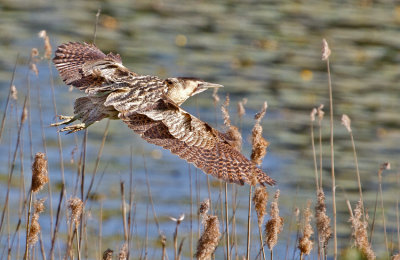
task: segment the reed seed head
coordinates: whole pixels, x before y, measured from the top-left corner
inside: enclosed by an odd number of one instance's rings
[[[34,203],[34,214],[32,215],[28,236],[28,245],[30,246],[34,246],[37,242],[39,237],[38,237],[41,230],[41,225],[40,227],[39,221],[40,213],[41,213],[45,210],[44,203],[45,199],[40,199],[42,200],[36,200]]]
[[[311,203],[311,201],[309,201],[305,210],[304,211],[303,216],[304,220],[303,233],[302,237],[299,239],[299,243],[298,247],[302,254],[307,255],[309,255],[312,249],[313,245],[313,241],[310,239],[313,233],[314,233],[311,224],[310,224],[312,216],[312,213],[310,209]]]
[[[40,191],[43,187],[49,181],[48,174],[48,162],[44,153],[36,153],[34,162],[32,166],[32,180],[31,189],[33,193],[36,193]]]
[[[317,111],[319,123],[321,123],[321,122],[323,119],[325,112],[323,111],[324,105],[322,104],[318,107]]]
[[[204,224],[206,220],[208,211],[209,211],[210,205],[210,199],[205,199],[200,205],[198,212],[202,220],[203,225]]]
[[[283,228],[283,218],[279,216],[279,209],[278,200],[280,195],[280,191],[278,190],[277,190],[274,196],[274,200],[275,201],[271,202],[270,209],[270,216],[271,216],[270,220],[266,223],[265,228],[266,238],[266,242],[268,246],[268,247],[271,251],[275,245],[276,245],[278,240],[278,236],[281,232]]]
[[[212,96],[214,101],[214,106],[215,106],[219,103],[220,99],[218,95],[218,88],[214,88]]]
[[[211,259],[212,254],[213,254],[218,244],[221,235],[219,227],[219,221],[217,216],[207,216],[207,218],[204,225],[204,230],[198,242],[197,249],[197,253],[196,251],[195,257],[200,260],[206,260]]]
[[[46,31],[44,30],[43,30],[38,33],[38,36],[44,40],[44,47],[45,51],[44,58],[49,60],[52,54],[52,46],[51,46],[49,38]]]
[[[352,223],[352,235],[355,241],[354,240],[355,245],[365,256],[368,260],[375,259],[376,259],[375,253],[373,251],[370,244],[369,245],[367,232],[368,222],[363,220],[362,219],[362,203],[363,202],[359,201],[354,211],[354,216],[353,214],[350,218],[350,222]]]
[[[230,95],[227,95],[224,103],[221,107],[221,110],[223,115],[224,121],[224,125],[229,128],[230,128],[231,124],[230,117],[228,109],[230,101],[229,96]]]
[[[325,249],[327,247],[330,237],[331,239],[332,232],[330,224],[330,219],[326,212],[325,195],[322,189],[321,188],[318,192],[317,198],[317,202],[315,210],[316,224],[317,227],[320,246]]]
[[[108,249],[104,251],[103,255],[102,260],[112,260],[113,256],[113,253],[114,251],[110,249]]]
[[[80,218],[83,212],[83,205],[84,207],[82,200],[76,197],[68,200],[68,208],[70,211],[71,217],[70,215],[71,222],[74,222],[77,227],[80,223]]]
[[[239,151],[241,150],[242,141],[242,137],[240,132],[238,128],[232,125],[231,122],[228,108],[229,106],[230,100],[228,94],[224,103],[221,109],[223,116],[224,120],[224,124],[228,129],[225,135],[229,138],[230,141],[229,141],[232,147]]]
[[[242,118],[245,114],[246,113],[244,105],[246,105],[248,100],[246,99],[248,98],[243,98],[242,100],[238,102],[237,109],[237,111],[239,118]]]
[[[268,193],[267,189],[264,187],[257,187],[254,194],[253,198],[253,202],[255,206],[255,208],[257,215],[258,220],[258,224],[261,228],[261,226],[263,222],[265,214],[266,216],[266,211],[268,199],[269,194]]]
[[[315,120],[315,118],[317,114],[317,109],[315,108],[313,108],[310,114],[311,123],[312,122],[316,121]]]
[[[263,106],[260,112],[255,115],[255,118],[256,122],[253,128],[252,133],[252,149],[251,160],[257,165],[261,165],[262,161],[262,160],[265,156],[267,152],[266,150],[269,144],[267,140],[262,137],[262,133],[263,129],[260,123],[266,112],[267,106],[267,102],[264,102]]]
[[[322,60],[328,60],[331,53],[331,51],[327,42],[325,38],[322,41]]]
[[[12,84],[11,89],[11,98],[16,101],[17,101],[18,97],[18,92],[14,84],[13,86]]]
[[[121,260],[126,260],[128,257],[128,244],[126,243],[124,243],[121,247],[119,252],[118,259]]]
[[[353,132],[352,131],[351,126],[351,119],[345,114],[343,114],[342,116],[341,123],[342,121],[342,126],[343,124],[349,133]]]

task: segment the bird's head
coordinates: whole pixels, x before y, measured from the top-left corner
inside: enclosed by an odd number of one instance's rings
[[[190,97],[197,94],[202,92],[209,88],[216,88],[223,87],[223,85],[212,83],[206,82],[202,80],[194,78],[178,77],[176,78],[169,78],[165,79],[165,83],[166,83],[168,87],[168,91],[167,95],[171,100],[180,105]]]

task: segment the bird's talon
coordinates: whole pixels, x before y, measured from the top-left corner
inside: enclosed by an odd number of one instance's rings
[[[78,131],[82,130],[86,128],[86,125],[83,123],[79,124],[73,125],[70,126],[67,126],[59,130],[59,132],[68,132],[68,134],[77,132]]]

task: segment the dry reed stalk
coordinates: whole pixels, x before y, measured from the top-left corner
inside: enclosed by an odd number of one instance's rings
[[[363,216],[365,219],[365,213],[363,196],[362,191],[361,181],[360,177],[359,168],[357,156],[354,139],[351,126],[351,119],[345,114],[343,114],[342,117],[341,122],[342,120],[342,125],[344,125],[348,132],[349,132],[351,140],[353,150],[353,154],[356,168],[356,171],[358,184],[360,199],[363,212]]]
[[[320,183],[319,187],[323,188],[322,183],[323,176],[322,171],[322,121],[325,113],[323,110],[324,106],[322,103],[317,109],[318,120],[319,134],[319,165],[320,179]]]
[[[266,223],[265,228],[266,243],[271,252],[271,260],[273,259],[273,249],[275,245],[276,245],[278,240],[278,236],[281,232],[283,228],[283,218],[279,216],[279,206],[278,201],[280,194],[280,190],[277,190],[274,196],[274,199],[270,206],[270,220]]]
[[[126,206],[125,197],[124,186],[124,182],[121,181],[120,184],[121,200],[122,218],[124,232],[124,236],[125,244],[128,240],[128,231],[126,215]]]
[[[311,224],[310,224],[312,216],[312,213],[310,209],[311,205],[311,201],[308,201],[306,209],[304,210],[303,217],[303,234],[299,241],[298,247],[301,253],[300,260],[305,255],[309,255],[312,249],[313,245],[313,241],[309,240],[314,232],[313,231]]]
[[[166,237],[165,235],[161,235],[160,237],[160,241],[162,246],[162,258],[160,259],[164,260],[167,259],[166,252]]]
[[[262,233],[262,229],[261,229],[264,219],[264,217],[266,213],[267,204],[269,195],[267,189],[264,187],[257,187],[254,193],[253,200],[253,201],[257,215],[259,232],[260,244],[261,250],[263,255],[263,259],[265,260],[265,252],[263,244]]]
[[[333,124],[333,105],[332,88],[330,68],[329,62],[329,58],[331,51],[326,40],[327,39],[323,39],[322,56],[322,60],[326,61],[327,66],[328,80],[329,91],[330,113],[330,138],[331,160],[331,168],[332,190],[332,194],[333,216],[333,226],[334,248],[334,259],[337,259],[337,242],[336,211],[336,185],[335,178],[334,155],[334,147]]]
[[[51,238],[51,246],[49,254],[49,258],[52,260],[54,259],[54,247],[56,239],[56,238],[60,224],[59,225],[60,220],[60,216],[62,201],[64,197],[64,192],[65,190],[64,183],[62,183],[62,188],[61,186],[59,201],[57,210],[55,227]]]
[[[317,164],[316,153],[314,138],[314,123],[317,112],[317,109],[315,108],[314,107],[310,114],[310,125],[311,137],[311,141],[313,153],[314,167],[315,173],[316,191],[320,190],[319,189],[318,172]]]
[[[388,238],[387,239],[386,225],[385,216],[383,199],[382,184],[382,174],[384,170],[390,170],[391,166],[389,162],[386,162],[382,164],[378,172],[379,185],[379,189],[380,199],[381,205],[382,217],[384,232],[385,243],[387,254],[388,255],[389,255]]]
[[[352,231],[352,235],[355,241],[354,240],[355,245],[362,253],[368,260],[376,259],[375,253],[374,253],[368,240],[367,230],[368,224],[367,220],[368,220],[367,216],[365,217],[366,221],[362,220],[361,218],[363,214],[361,201],[359,201],[354,211],[354,215],[351,207],[350,203],[347,199],[347,203],[350,213],[351,216],[349,220],[351,223]]]
[[[330,225],[330,219],[326,212],[325,195],[322,189],[321,188],[318,192],[317,199],[317,203],[315,209],[316,227],[317,225],[318,235],[319,247],[322,248],[323,252],[323,257],[325,257],[327,253],[326,251],[329,240],[331,237],[332,233]]]
[[[215,216],[207,215],[204,220],[204,229],[198,242],[197,249],[197,253],[196,251],[195,257],[200,260],[204,260],[211,259],[212,255],[214,252],[218,244],[221,235],[219,227],[219,221],[217,216]]]
[[[178,249],[178,242],[177,244],[178,236],[178,230],[179,226],[184,219],[186,215],[182,214],[179,216],[179,218],[170,217],[171,220],[175,222],[176,222],[176,226],[175,231],[173,236],[174,244],[174,258],[175,260],[179,260]]]
[[[104,251],[103,255],[102,260],[112,260],[113,258],[113,253],[114,251],[110,249],[108,249]]]

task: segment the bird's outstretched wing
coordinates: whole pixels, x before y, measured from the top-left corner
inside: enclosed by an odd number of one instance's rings
[[[202,121],[186,112],[180,108],[161,99],[156,106],[151,111],[139,111],[135,113],[120,113],[120,118],[132,129],[148,142],[162,147],[169,150],[183,159],[193,164],[205,172],[225,181],[241,184],[247,183],[251,185],[256,183],[274,185],[275,181],[230,145],[223,137],[224,135]]]
[[[86,92],[95,94],[101,92],[113,90],[117,88],[121,88],[120,83],[129,81],[129,79],[137,76],[137,74],[130,71],[122,65],[122,62],[119,54],[108,53],[107,55],[102,52],[93,44],[81,43],[74,43],[70,42],[59,46],[56,51],[53,61],[62,78],[67,85],[71,85]]]

